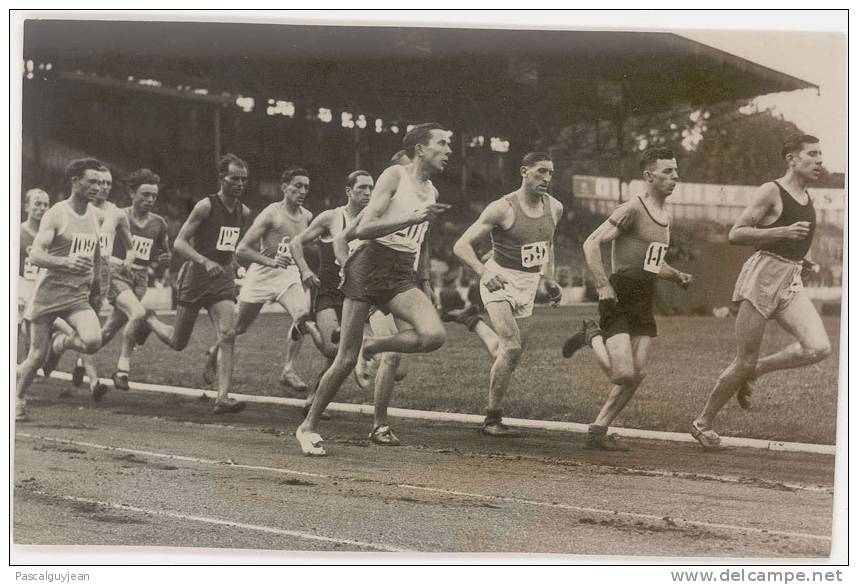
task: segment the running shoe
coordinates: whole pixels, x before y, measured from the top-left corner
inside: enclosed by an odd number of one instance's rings
[[[216,415],[232,413],[238,413],[242,411],[246,408],[247,404],[243,402],[230,398],[216,400],[214,405],[213,412]]]
[[[691,422],[691,433],[694,439],[698,441],[705,450],[717,450],[721,448],[721,438],[714,430],[701,424],[698,419]]]
[[[372,385],[378,366],[378,362],[376,358],[366,359],[364,355],[364,349],[362,345],[353,373],[355,380],[359,387],[364,390],[369,389]]]
[[[122,391],[127,391],[130,389],[129,384],[129,372],[120,370],[113,373],[112,378],[115,388]]]
[[[386,446],[398,446],[401,444],[389,425],[380,425],[375,427],[369,435],[371,441],[376,444]]]
[[[631,451],[630,447],[620,439],[616,433],[610,434],[607,433],[607,427],[594,425],[590,425],[587,440],[585,444],[585,448],[594,450],[615,451]]]
[[[16,399],[15,408],[15,422],[27,422],[32,421],[26,409],[26,399]]]
[[[502,438],[519,438],[523,434],[506,425],[500,420],[493,420],[485,419],[478,431],[480,434],[490,436]]]
[[[564,342],[562,349],[562,354],[564,358],[569,358],[580,349],[587,346],[591,346],[593,338],[603,334],[597,323],[591,319],[584,319],[582,324],[575,333]]]
[[[280,384],[297,392],[307,392],[309,388],[307,384],[292,370],[282,371],[279,381]]]
[[[208,385],[214,385],[217,380],[217,348],[214,352],[209,349],[205,351],[205,363],[203,369],[202,375],[204,382]]]
[[[92,388],[91,393],[93,401],[97,403],[102,401],[109,389],[107,386],[99,381],[96,385]]]
[[[82,359],[78,358],[72,373],[72,385],[75,387],[80,387],[83,382],[85,374],[85,370]]]
[[[752,405],[750,398],[755,389],[755,380],[749,379],[745,381],[736,394],[736,399],[740,407],[744,410],[750,410]]]

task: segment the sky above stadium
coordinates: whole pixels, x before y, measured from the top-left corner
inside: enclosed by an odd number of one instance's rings
[[[697,31],[680,33],[686,37],[815,84],[819,86],[819,92],[813,89],[767,95],[756,99],[761,108],[772,108],[806,132],[818,136],[822,142],[825,164],[831,172],[844,172],[846,164],[846,37],[840,34],[761,31]]]

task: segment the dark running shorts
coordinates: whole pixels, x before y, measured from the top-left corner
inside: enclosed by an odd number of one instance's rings
[[[600,327],[603,331],[605,339],[621,333],[626,333],[633,337],[638,336],[657,337],[657,329],[653,311],[655,287],[655,280],[638,280],[615,274],[610,276],[609,281],[617,294],[617,302],[599,301]]]
[[[416,288],[414,267],[415,255],[411,253],[396,251],[374,241],[371,241],[357,249],[347,262],[344,270],[345,282],[341,288],[346,298],[368,303],[377,307],[384,307],[396,296],[408,290]]]
[[[338,320],[341,320],[344,297],[343,293],[339,289],[329,288],[320,288],[316,293],[314,300],[314,313],[318,313],[326,309],[334,308]]]
[[[113,305],[117,297],[126,290],[131,290],[139,301],[141,301],[147,290],[148,282],[148,272],[144,269],[130,269],[123,267],[112,266],[110,285],[107,300]]]
[[[220,276],[212,278],[202,265],[187,260],[182,266],[176,279],[177,293],[177,302],[184,305],[196,305],[207,309],[218,302],[225,301],[236,302],[236,286],[234,276],[234,271],[231,265],[222,265],[223,272]]]

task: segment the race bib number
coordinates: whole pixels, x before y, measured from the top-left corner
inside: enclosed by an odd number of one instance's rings
[[[25,257],[23,267],[23,278],[26,280],[35,280],[38,274],[39,268],[29,261],[29,256],[31,248],[29,245],[26,250],[27,257]]]
[[[396,236],[414,245],[419,246],[422,241],[424,235],[427,228],[427,222],[422,222],[424,223],[412,225],[395,233]]]
[[[541,241],[527,244],[521,247],[521,263],[523,267],[527,268],[544,265],[548,262],[549,241]]]
[[[132,241],[135,258],[146,261],[150,260],[150,256],[153,244],[153,240],[149,238],[145,238],[140,236],[134,235],[132,237]]]
[[[101,231],[98,236],[99,246],[104,256],[112,254],[113,244],[113,233],[105,231]]]
[[[95,234],[89,233],[73,233],[71,239],[71,244],[69,256],[73,258],[78,257],[94,259],[96,248],[99,243],[99,239]]]
[[[649,246],[645,255],[643,268],[645,271],[657,274],[659,273],[664,262],[668,246],[665,243],[653,242]]]
[[[216,249],[219,251],[227,251],[234,252],[236,248],[239,239],[240,231],[240,227],[234,227],[222,226],[220,229],[219,236],[216,245]]]
[[[277,254],[291,259],[292,255],[289,245],[291,238],[288,236],[284,236],[278,244]]]

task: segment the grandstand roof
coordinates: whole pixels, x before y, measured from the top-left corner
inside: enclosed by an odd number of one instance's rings
[[[679,105],[701,105],[817,86],[669,32],[504,30],[433,28],[319,26],[268,24],[54,20],[28,20],[24,28],[24,58],[52,63],[60,75],[97,80],[155,79],[172,88],[181,83],[210,89],[209,102],[239,94],[254,96],[258,105],[271,98],[301,101],[409,122],[435,119],[453,128],[498,132],[509,137],[529,137],[546,128],[597,116],[603,119],[668,110]]]

